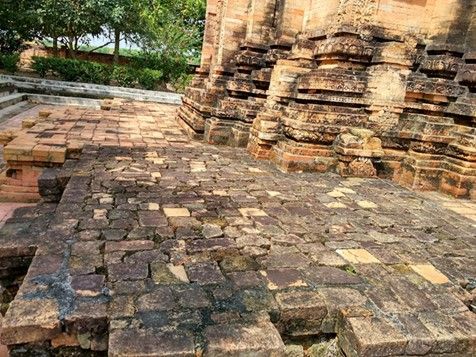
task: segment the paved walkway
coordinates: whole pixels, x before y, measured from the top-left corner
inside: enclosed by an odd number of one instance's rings
[[[174,107],[160,106],[135,112],[134,106],[116,109],[121,120],[99,121],[132,144],[84,146],[59,205],[45,203],[19,212],[0,232],[0,257],[35,255],[28,274],[4,321],[3,341],[9,345],[48,340],[54,347],[75,346],[99,351],[107,349],[110,356],[218,356],[282,356],[286,347],[300,355],[310,344],[301,339],[311,336],[337,337],[338,346],[348,356],[474,356],[476,337],[475,292],[476,282],[476,228],[471,213],[466,216],[447,208],[440,196],[417,194],[380,179],[344,179],[332,174],[284,174],[266,163],[252,160],[244,150],[190,142],[173,120]]]
[[[453,198],[442,194],[437,192],[427,192],[422,194],[422,196],[430,198],[437,201],[442,207],[446,208],[455,212],[473,221],[473,225],[476,225],[476,202],[468,200],[456,200]]]

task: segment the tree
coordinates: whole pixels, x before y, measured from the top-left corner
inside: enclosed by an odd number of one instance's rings
[[[107,21],[109,12],[111,7],[111,0],[42,0],[36,10],[39,21],[39,30],[41,39],[52,37],[54,44],[61,43],[67,47],[71,57],[75,57],[80,45],[87,42],[87,36],[96,36],[104,32],[104,26]]]
[[[66,27],[67,23],[65,18],[63,18],[62,14],[66,7],[64,1],[54,0],[44,0],[37,9],[39,31],[40,35],[38,36],[40,40],[47,38],[51,38],[53,42],[53,52],[56,57],[58,54],[58,40],[62,33]]]
[[[121,39],[125,39],[140,46],[145,52],[133,61],[139,67],[147,67],[160,70],[164,73],[164,77],[169,80],[177,79],[188,70],[189,63],[199,57],[205,21],[205,0],[4,0],[0,0],[0,51],[19,50],[24,41],[34,39],[42,41],[52,39],[54,51],[57,54],[58,44],[62,44],[68,48],[70,57],[75,58],[80,45],[87,44],[91,37],[110,34],[110,41],[90,51],[92,52],[111,43],[115,43],[114,62],[118,63]]]
[[[157,62],[161,62],[161,66],[165,73],[169,74],[169,80],[185,72],[188,66],[188,63],[198,57],[201,47],[205,17],[205,0],[185,0],[181,1],[169,0],[150,0],[149,6],[145,8],[142,14],[143,22],[147,30],[144,37],[142,36],[141,43],[144,50],[150,56],[155,56]]]
[[[20,51],[23,47],[25,41],[33,40],[36,37],[37,31],[36,27],[34,26],[36,17],[35,8],[36,0],[2,0],[0,3],[0,53],[11,53]]]
[[[205,23],[206,0],[184,0],[180,1],[172,0],[151,0],[150,4],[145,10],[145,15],[148,21],[148,25],[151,26],[152,35],[161,35],[162,32],[167,30],[171,26],[181,29],[183,33],[189,36],[192,44],[196,46],[197,42],[201,42]]]
[[[114,40],[114,63],[118,64],[120,51],[120,43],[124,38],[130,42],[137,42],[139,34],[143,34],[145,33],[143,28],[141,15],[147,4],[147,0],[111,0],[110,5],[111,9],[109,13],[109,17],[107,25]]]

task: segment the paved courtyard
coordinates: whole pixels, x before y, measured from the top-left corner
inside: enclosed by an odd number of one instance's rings
[[[59,203],[42,203],[17,210],[0,232],[0,260],[5,266],[23,257],[33,257],[27,275],[4,318],[2,340],[18,355],[32,355],[55,348],[107,351],[110,356],[276,356],[302,356],[318,346],[335,344],[348,356],[474,356],[476,340],[476,227],[474,203],[449,200],[437,195],[415,193],[381,179],[345,179],[333,174],[282,173],[266,162],[255,161],[242,149],[209,145],[189,140],[174,121],[175,107],[163,105],[152,108],[130,105],[97,112],[92,118],[119,140],[84,146],[79,159],[67,163],[50,182],[53,188],[60,176],[70,178]]]

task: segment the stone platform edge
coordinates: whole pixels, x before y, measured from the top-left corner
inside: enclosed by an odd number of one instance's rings
[[[45,94],[72,97],[77,97],[97,99],[107,99],[118,98],[149,102],[179,105],[182,103],[182,95],[177,93],[136,89],[94,84],[70,82],[20,76],[6,75],[0,75],[0,81],[8,84],[12,86],[20,92],[30,94]]]

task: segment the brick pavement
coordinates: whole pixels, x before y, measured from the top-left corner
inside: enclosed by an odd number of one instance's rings
[[[451,197],[442,194],[437,192],[426,192],[421,194],[424,196],[430,197],[435,200],[438,201],[441,206],[453,211],[472,220],[474,225],[476,225],[476,202],[469,200],[455,200]]]
[[[93,116],[94,123],[114,114],[122,119],[115,129],[129,144],[85,145],[78,160],[68,161],[64,169],[50,171],[40,179],[40,192],[54,192],[68,178],[60,203],[44,203],[17,211],[0,232],[0,269],[7,271],[19,257],[33,257],[28,273],[5,317],[1,340],[17,354],[61,350],[89,350],[116,356],[284,356],[285,350],[298,356],[332,346],[349,356],[471,356],[475,354],[476,320],[474,309],[476,291],[475,244],[476,227],[471,219],[444,207],[443,198],[411,192],[390,182],[377,179],[344,179],[332,174],[284,174],[265,162],[252,160],[244,150],[191,142],[173,120],[175,107],[157,106],[144,115],[144,107],[122,104]],[[139,109],[142,116],[128,115]]]

